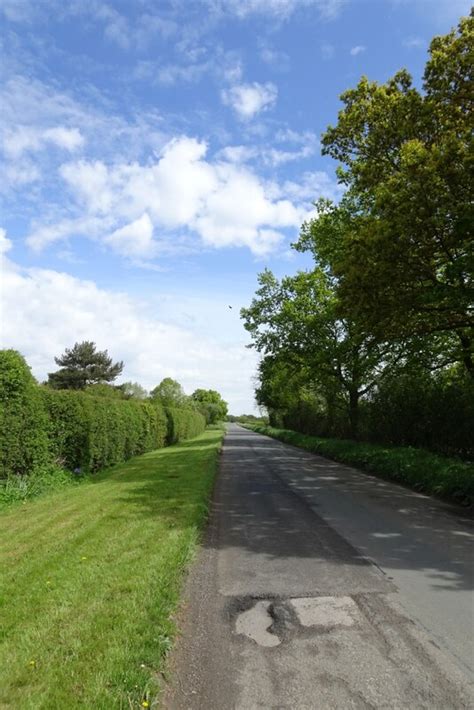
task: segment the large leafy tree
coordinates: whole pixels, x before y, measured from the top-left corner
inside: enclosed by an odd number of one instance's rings
[[[313,271],[299,273],[295,276],[285,278],[280,282],[268,269],[258,276],[260,286],[249,308],[242,309],[241,314],[246,328],[252,336],[254,347],[265,356],[272,356],[264,360],[268,372],[270,362],[280,364],[277,371],[273,365],[269,371],[272,379],[278,371],[282,372],[282,363],[296,371],[304,371],[313,393],[325,398],[327,409],[331,410],[341,399],[345,406],[352,436],[358,435],[359,405],[361,398],[372,390],[381,376],[401,356],[402,348],[392,343],[388,344],[362,329],[353,318],[342,316],[337,294],[337,282],[329,271],[317,266]],[[260,376],[260,401],[264,403],[262,396],[267,378]],[[276,390],[273,386],[269,391],[271,396]],[[265,375],[265,366],[259,373]]]
[[[348,191],[340,206],[323,204],[318,218],[306,226],[305,245],[317,243],[319,252],[329,245],[334,271],[340,279],[339,295],[346,310],[382,337],[441,333],[456,336],[458,345],[457,358],[474,377],[474,240],[473,233],[474,99],[472,70],[474,63],[474,15],[461,20],[457,29],[445,36],[433,38],[421,92],[415,88],[409,74],[402,70],[384,85],[362,78],[357,87],[342,94],[343,106],[336,127],[330,127],[323,137],[323,152],[340,161],[339,178]]]
[[[165,377],[150,393],[151,399],[160,402],[163,406],[172,407],[180,407],[186,404],[188,398],[179,382],[169,377]]]
[[[90,385],[109,383],[115,380],[121,373],[123,369],[123,362],[113,362],[107,351],[97,351],[95,343],[90,340],[75,344],[72,349],[66,349],[63,355],[55,358],[56,364],[60,366],[59,370],[48,375],[48,385],[56,389],[83,389]]]
[[[194,391],[191,396],[192,400],[206,418],[207,423],[212,424],[226,419],[228,411],[228,405],[222,398],[219,392],[211,389],[206,390],[206,389],[199,388]]]

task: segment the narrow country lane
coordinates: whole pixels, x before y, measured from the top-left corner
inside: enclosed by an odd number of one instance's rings
[[[207,538],[188,579],[181,634],[171,662],[172,683],[163,702],[166,708],[220,710],[286,709],[409,708],[474,708],[473,675],[473,528],[466,515],[438,502],[231,424],[226,437]]]

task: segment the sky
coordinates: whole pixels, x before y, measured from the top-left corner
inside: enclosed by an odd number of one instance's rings
[[[253,392],[258,354],[248,348],[249,338],[238,315],[241,307],[249,305],[257,285],[257,274],[269,267],[278,277],[311,266],[306,257],[290,250],[302,223],[314,215],[313,202],[323,195],[337,201],[342,193],[335,177],[336,163],[321,155],[320,139],[327,126],[336,122],[342,91],[355,86],[362,74],[381,83],[405,66],[420,86],[430,38],[448,32],[471,7],[468,0],[0,0],[1,85],[0,90],[0,169],[1,345],[21,351],[39,382],[56,368],[53,358],[78,341],[91,340],[125,365],[121,381],[137,381],[149,390],[167,376],[178,380],[188,394],[198,387],[218,389],[234,414],[256,411]]]

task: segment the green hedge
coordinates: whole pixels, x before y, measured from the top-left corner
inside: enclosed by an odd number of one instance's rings
[[[24,358],[14,350],[0,351],[0,477],[5,477],[10,474],[23,475],[49,462],[48,440],[46,430],[47,421],[38,387]]]
[[[36,383],[23,357],[13,349],[0,352],[0,478],[5,479],[38,473],[45,466],[52,469],[58,465],[70,471],[92,472],[124,461],[129,458],[199,434],[205,429],[205,418],[193,408],[164,408],[156,403],[97,396],[84,391],[54,390]]]
[[[192,408],[177,408],[167,407],[165,410],[168,424],[167,433],[167,443],[170,445],[176,443],[181,440],[192,438],[203,432],[206,426],[206,419],[200,412]]]
[[[375,475],[394,481],[418,491],[441,497],[446,500],[467,505],[474,504],[474,465],[455,459],[441,456],[422,449],[407,447],[391,447],[348,440],[328,439],[305,435],[289,430],[257,425],[243,425],[253,431],[276,438],[284,442],[370,472]]]
[[[51,454],[60,464],[71,470],[79,468],[83,471],[94,471],[123,461],[129,458],[164,446],[167,432],[167,421],[164,411],[161,407],[144,402],[92,396],[83,392],[41,388],[41,393],[45,408],[48,414],[48,431]]]

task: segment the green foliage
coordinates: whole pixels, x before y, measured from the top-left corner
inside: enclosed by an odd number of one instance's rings
[[[181,407],[186,405],[188,399],[180,383],[168,377],[162,380],[150,393],[150,398],[154,401],[158,402],[165,407]]]
[[[52,452],[57,462],[70,470],[95,471],[120,462],[137,455],[164,446],[167,428],[166,417],[162,408],[151,403],[102,397],[95,397],[85,392],[57,391],[42,387],[42,396],[49,419],[48,433]]]
[[[268,418],[263,416],[257,416],[253,414],[244,414],[240,415],[227,415],[227,421],[233,423],[243,423],[268,424]]]
[[[2,350],[0,354],[0,479],[12,475],[25,475],[35,468],[49,463],[48,441],[46,434],[46,416],[43,409],[38,387],[23,357],[15,350]]]
[[[204,416],[207,424],[214,424],[221,420],[225,420],[228,412],[228,405],[217,391],[213,390],[197,389],[192,393],[191,398],[196,404],[198,408]]]
[[[421,492],[438,496],[449,501],[468,505],[474,503],[474,465],[439,456],[421,449],[383,446],[338,439],[326,439],[305,435],[294,431],[256,425],[246,425],[253,430],[307,450],[367,471],[373,474],[407,486]]]
[[[474,383],[471,378],[458,372],[441,372],[429,373],[423,370],[401,373],[382,382],[373,396],[363,407],[362,418],[362,426],[364,430],[364,438],[394,444],[422,447],[448,455],[455,455],[470,460],[474,460],[474,438],[473,433],[474,411]]]
[[[98,397],[106,397],[116,399],[124,399],[124,393],[121,387],[112,385],[105,383],[98,383],[96,384],[90,384],[85,387],[84,391],[93,396]]]
[[[83,474],[97,471],[124,461],[130,458],[197,435],[204,431],[206,420],[196,407],[163,408],[159,399],[148,401],[134,397],[126,398],[123,389],[103,383],[88,385],[84,391],[69,389],[57,390],[45,385],[37,386],[23,357],[14,351],[0,351],[0,478],[8,479],[3,488],[2,496],[11,500],[35,494],[40,490],[55,487],[57,481],[71,480],[70,472]],[[17,478],[26,474],[32,479],[28,482],[22,482]],[[65,469],[64,476],[59,475],[58,469]]]
[[[323,151],[342,163],[339,180],[349,189],[340,205],[328,208],[307,228],[306,245],[320,252],[330,249],[333,269],[340,279],[340,296],[347,311],[367,323],[373,332],[393,337],[440,332],[456,335],[458,340],[457,359],[474,378],[474,245],[472,232],[474,195],[473,153],[474,145],[474,95],[472,91],[472,74],[474,35],[474,16],[472,12],[470,17],[461,19],[457,31],[433,39],[424,76],[423,93],[414,88],[409,74],[404,69],[383,85],[362,78],[356,88],[346,91],[341,97],[344,104],[336,126],[329,128],[323,138]]]
[[[121,391],[125,399],[134,399],[143,400],[148,397],[148,393],[146,389],[136,382],[126,381],[115,388]]]
[[[66,349],[63,355],[55,358],[56,365],[60,365],[60,369],[48,375],[48,385],[55,389],[83,389],[88,385],[108,383],[116,379],[121,373],[123,369],[123,362],[113,363],[106,350],[97,352],[95,342],[85,341],[74,345],[72,349]]]
[[[0,480],[0,508],[14,503],[21,502],[37,497],[43,494],[58,490],[71,484],[86,480],[83,476],[78,477],[55,464],[45,464],[36,467],[29,475],[10,475],[6,478]]]
[[[472,87],[474,12],[449,34],[432,40],[422,92],[414,87],[410,76],[404,69],[383,85],[363,77],[356,87],[342,94],[343,107],[335,127],[329,127],[323,138],[323,152],[340,162],[339,181],[347,190],[338,205],[321,198],[315,204],[317,217],[303,225],[295,249],[312,254],[315,268],[278,281],[269,270],[259,276],[259,287],[250,306],[241,312],[256,349],[262,354],[256,391],[257,402],[268,409],[270,424],[311,434],[424,447],[468,458],[473,457],[474,401],[474,310],[473,172],[474,98]]]
[[[174,444],[180,441],[197,436],[204,431],[206,424],[206,419],[200,412],[195,409],[190,407],[184,408],[170,407],[166,407],[165,411],[167,419],[167,436],[166,440],[169,445]]]
[[[294,277],[285,277],[280,283],[268,269],[259,276],[260,287],[249,308],[240,311],[246,328],[251,333],[255,348],[267,356],[260,369],[261,383],[257,396],[258,403],[275,409],[275,399],[281,400],[287,392],[291,400],[308,394],[312,399],[324,400],[330,419],[336,406],[345,408],[351,436],[358,437],[359,399],[374,388],[380,375],[400,357],[400,346],[389,344],[370,334],[354,319],[341,315],[337,292],[337,282],[329,268],[315,267],[312,271],[300,272]],[[295,389],[295,374],[303,385]],[[272,379],[273,385],[267,386]]]

